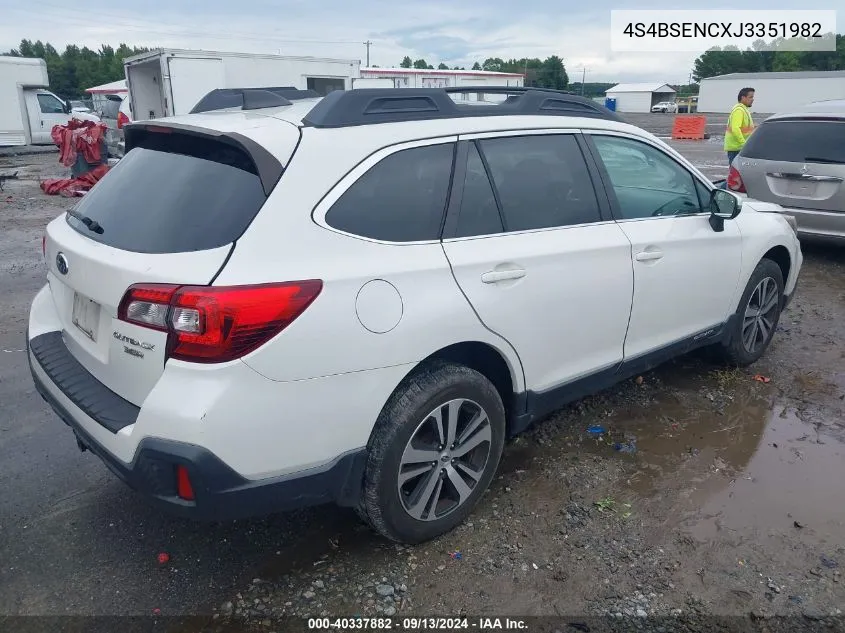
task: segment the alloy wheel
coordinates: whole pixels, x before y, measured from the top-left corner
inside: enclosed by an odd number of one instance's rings
[[[489,461],[492,444],[492,427],[487,413],[478,403],[467,399],[454,399],[439,406],[429,413],[417,427],[408,442],[401,457],[397,484],[403,508],[414,519],[425,521],[438,520],[453,512],[465,503],[482,477]]]
[[[778,286],[775,280],[769,276],[760,281],[751,294],[743,317],[742,336],[743,345],[746,351],[753,354],[768,340],[774,327],[779,301]]]

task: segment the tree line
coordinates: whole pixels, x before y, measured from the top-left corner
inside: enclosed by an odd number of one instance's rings
[[[124,78],[123,59],[150,50],[121,43],[117,48],[104,44],[97,50],[69,44],[61,54],[49,43],[24,39],[17,48],[0,54],[4,55],[46,59],[51,89],[65,98],[84,97],[87,88]],[[845,70],[845,35],[836,35],[836,51],[822,51],[769,50],[761,40],[742,52],[735,46],[710,49],[695,60],[691,76],[695,83],[687,86],[673,86],[679,93],[694,94],[701,79],[723,74],[749,72],[828,70]],[[581,92],[581,82],[571,84],[562,58],[555,54],[543,60],[536,58],[505,59],[491,56],[482,62],[475,61],[469,69],[525,74],[525,85]],[[605,91],[615,83],[588,83],[583,86],[585,96],[603,96]],[[424,59],[413,60],[406,55],[399,65],[403,68],[436,69]],[[436,68],[442,70],[468,70],[463,66],[449,66],[441,61]]]
[[[97,51],[69,44],[61,54],[53,45],[39,41],[34,42],[24,39],[16,49],[0,54],[9,56],[45,59],[47,67],[51,89],[64,98],[69,99],[86,97],[85,89],[125,78],[123,60],[134,55],[150,51],[146,48],[131,47],[123,43],[117,48],[104,44]]]
[[[736,46],[716,47],[707,51],[695,60],[692,76],[695,81],[723,74],[790,71],[822,71],[845,70],[845,35],[836,35],[836,51],[814,51],[772,50],[761,41],[755,42],[751,48],[741,51]]]

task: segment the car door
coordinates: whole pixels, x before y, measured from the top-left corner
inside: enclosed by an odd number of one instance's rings
[[[622,359],[624,338],[631,307],[633,284],[629,242],[617,224],[611,220],[605,200],[604,217],[583,150],[576,131],[522,132],[516,133],[481,134],[462,137],[456,168],[454,190],[444,231],[443,246],[459,286],[486,327],[509,341],[521,357],[528,392],[545,404],[534,407],[552,410],[563,392],[559,388],[590,375],[616,368]]]
[[[635,289],[631,317],[624,348],[626,362],[689,338],[713,334],[737,307],[732,303],[741,267],[741,235],[736,222],[726,221],[722,232],[714,231],[709,222],[709,193],[712,187],[655,143],[618,133],[595,131],[586,136],[595,155],[619,226],[631,242]]]

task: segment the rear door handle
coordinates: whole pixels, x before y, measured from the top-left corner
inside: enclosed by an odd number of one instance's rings
[[[495,283],[501,281],[518,279],[524,277],[527,272],[523,269],[512,269],[508,270],[499,270],[489,271],[481,275],[481,279],[483,283]]]
[[[644,251],[636,254],[635,259],[638,261],[650,261],[657,260],[661,259],[664,255],[662,251]]]

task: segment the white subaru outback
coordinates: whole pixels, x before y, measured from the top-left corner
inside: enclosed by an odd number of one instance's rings
[[[28,354],[37,390],[74,432],[80,448],[90,450],[131,487],[182,515],[219,521],[329,502],[355,507],[374,529],[391,539],[413,544],[442,534],[466,518],[495,475],[505,439],[566,404],[698,347],[711,346],[737,365],[754,363],[768,346],[803,265],[795,224],[768,205],[715,188],[694,166],[661,141],[587,99],[543,89],[338,90],[321,99],[286,89],[230,91],[224,108],[126,126],[126,156],[91,192],[45,229],[46,284],[33,300],[28,326]],[[471,101],[456,93],[506,93],[495,106]]]

